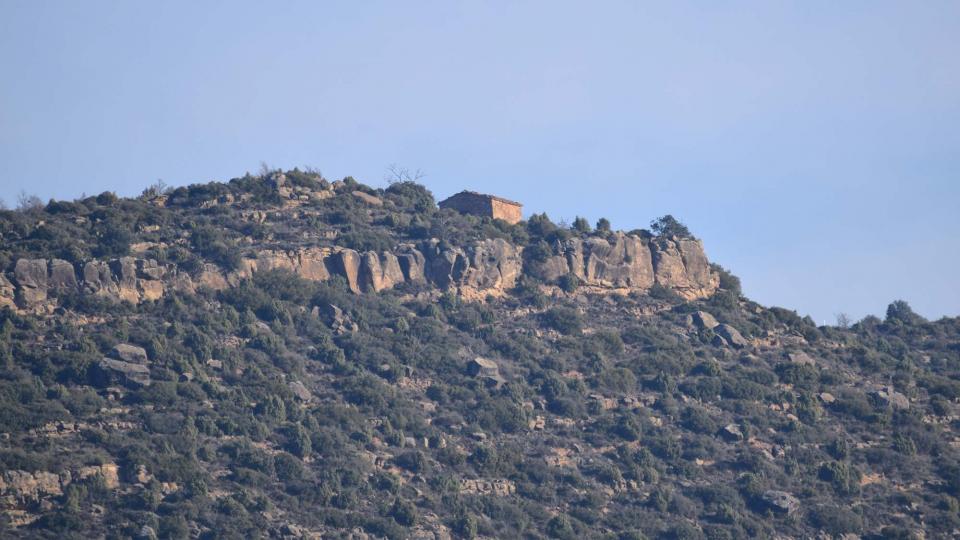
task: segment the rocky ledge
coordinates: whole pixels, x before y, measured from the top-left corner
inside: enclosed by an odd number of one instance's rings
[[[575,275],[583,286],[601,289],[645,292],[657,284],[687,299],[705,298],[713,294],[719,286],[719,277],[711,268],[700,241],[691,239],[646,238],[616,232],[607,238],[573,239],[553,246],[552,251],[533,260],[524,260],[523,248],[501,239],[486,239],[465,247],[445,246],[435,239],[416,244],[400,244],[393,251],[364,252],[338,247],[303,248],[288,250],[265,249],[249,252],[236,271],[225,272],[214,264],[205,264],[201,271],[192,275],[171,264],[159,264],[156,260],[127,257],[107,261],[93,260],[75,265],[65,260],[18,259],[7,274],[0,273],[0,305],[23,309],[56,306],[56,298],[66,294],[90,294],[133,303],[157,300],[169,289],[192,291],[199,287],[221,289],[233,286],[261,270],[286,269],[305,279],[321,281],[341,275],[355,293],[377,292],[404,283],[423,283],[464,293],[501,293],[514,287],[525,273],[552,285],[565,275]]]

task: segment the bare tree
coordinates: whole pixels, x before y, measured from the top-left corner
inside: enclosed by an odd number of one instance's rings
[[[21,191],[18,196],[18,200],[17,209],[21,211],[27,211],[43,207],[43,202],[38,196],[26,193],[25,191]]]
[[[276,170],[264,161],[260,161],[259,176],[264,177],[264,178],[268,176]]]
[[[383,179],[392,185],[396,183],[405,182],[417,182],[427,175],[419,169],[412,171],[407,168],[398,166],[397,164],[392,164],[387,167],[387,173]]]
[[[842,312],[836,315],[836,325],[841,328],[845,329],[850,327],[851,323],[849,316],[845,313]]]
[[[148,199],[154,198],[163,195],[168,195],[173,189],[172,187],[167,185],[162,179],[157,179],[154,183],[149,186],[142,192],[141,197]]]
[[[0,210],[7,210],[6,202],[1,198],[0,199]]]

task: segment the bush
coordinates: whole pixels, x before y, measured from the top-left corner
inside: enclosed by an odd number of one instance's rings
[[[560,307],[552,308],[542,314],[541,320],[544,325],[555,330],[564,335],[579,335],[582,330],[582,318],[578,311],[570,308]]]
[[[859,533],[863,526],[861,517],[850,510],[841,506],[827,505],[822,505],[812,510],[809,517],[811,524],[823,530],[829,534],[837,536],[849,533]]]
[[[580,284],[580,279],[576,275],[572,274],[565,274],[558,279],[558,285],[560,289],[569,294],[575,293]]]

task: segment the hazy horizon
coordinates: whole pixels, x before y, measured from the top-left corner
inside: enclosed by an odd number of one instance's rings
[[[332,180],[347,176],[381,187],[389,164],[418,169],[438,200],[465,188],[493,193],[524,202],[524,214],[547,212],[554,221],[606,217],[619,229],[643,228],[661,214],[674,214],[702,239],[709,257],[741,277],[745,295],[764,304],[782,306],[830,324],[841,311],[856,320],[870,313],[882,317],[888,303],[902,298],[928,319],[960,315],[960,289],[953,278],[960,259],[960,60],[960,5],[949,3],[758,4],[641,6],[615,1],[585,9],[574,3],[527,3],[506,7],[480,2],[366,5],[293,3],[265,6],[255,4],[0,2],[0,65],[8,78],[0,88],[0,197],[13,207],[20,190],[43,198],[68,199],[109,190],[131,197],[159,178],[173,186],[233,178],[260,167],[316,167]]]

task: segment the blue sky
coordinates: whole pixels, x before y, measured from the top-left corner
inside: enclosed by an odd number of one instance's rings
[[[379,186],[390,163],[425,171],[424,181],[439,199],[467,187],[524,201],[526,213],[546,211],[554,220],[608,217],[616,228],[635,229],[668,212],[680,218],[704,241],[710,257],[741,276],[747,296],[831,323],[840,311],[855,317],[883,313],[888,302],[902,297],[924,316],[960,315],[960,54],[960,3],[954,2],[416,2],[36,2],[0,0],[0,197],[12,206],[21,190],[46,198],[70,198],[110,190],[133,196],[158,178],[175,185],[230,178],[259,168],[261,161],[275,167],[313,166],[332,179],[348,175]]]

